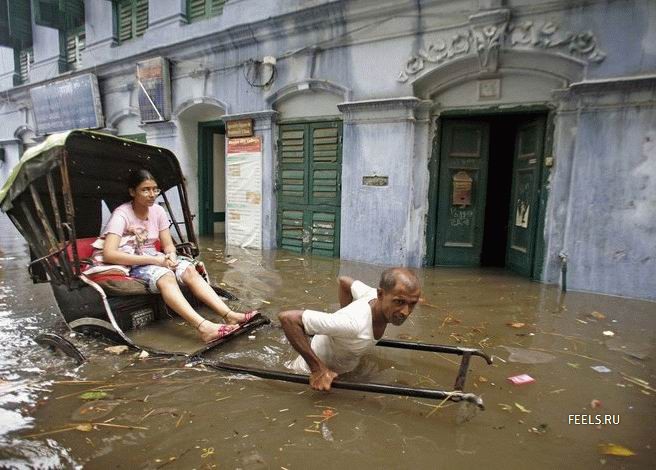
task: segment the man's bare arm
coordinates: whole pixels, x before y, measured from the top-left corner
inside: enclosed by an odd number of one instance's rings
[[[339,284],[338,293],[338,297],[341,309],[342,308],[350,304],[353,300],[351,289],[354,279],[347,276],[339,276],[338,279],[338,286]]]
[[[317,390],[330,390],[331,386],[333,380],[338,374],[328,368],[316,355],[312,349],[304,328],[302,320],[302,315],[303,311],[299,310],[281,312],[278,316],[286,336],[293,348],[301,355],[308,365],[311,371],[310,378],[310,386]]]

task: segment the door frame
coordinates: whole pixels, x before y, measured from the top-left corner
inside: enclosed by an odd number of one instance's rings
[[[430,118],[434,121],[431,153],[428,163],[429,180],[428,197],[428,209],[426,219],[426,254],[423,262],[423,266],[434,266],[436,254],[435,245],[437,233],[437,216],[439,188],[439,179],[441,159],[441,134],[444,120],[452,118],[469,118],[496,117],[505,115],[530,114],[544,114],[546,119],[543,153],[543,164],[538,191],[539,208],[537,229],[530,279],[542,280],[542,273],[544,265],[545,242],[544,235],[545,220],[548,197],[547,184],[551,169],[545,165],[546,158],[552,155],[553,147],[556,107],[548,104],[540,105],[525,105],[501,109],[497,106],[462,110],[443,110]]]
[[[225,134],[225,123],[221,120],[198,122],[198,140],[197,144],[198,162],[198,199],[199,235],[214,235],[214,222],[225,222],[225,212],[214,212],[214,182],[213,178],[214,170],[214,153],[213,134]],[[203,202],[206,202],[207,206],[203,207]]]

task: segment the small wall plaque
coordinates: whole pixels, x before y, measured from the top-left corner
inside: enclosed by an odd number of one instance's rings
[[[240,120],[227,121],[226,126],[227,135],[229,138],[240,137],[249,137],[253,136],[253,119],[238,119]]]
[[[479,100],[495,100],[500,99],[501,91],[501,79],[488,79],[484,80],[478,80],[478,90]]]
[[[363,182],[362,184],[366,186],[387,186],[388,184],[388,176],[363,176]]]

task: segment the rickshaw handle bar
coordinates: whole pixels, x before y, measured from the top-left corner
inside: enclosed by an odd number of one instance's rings
[[[462,355],[478,356],[484,359],[490,366],[493,362],[491,357],[485,353],[475,348],[469,348],[455,347],[416,342],[400,341],[395,340],[381,339],[376,344],[380,346],[404,349],[427,351],[439,353],[444,353]]]
[[[447,400],[456,402],[465,401],[472,403],[482,410],[484,406],[482,398],[472,393],[465,393],[461,391],[449,391],[415,388],[375,383],[343,382],[337,380],[332,382],[332,388],[405,396],[420,398]],[[244,373],[267,379],[277,380],[302,384],[309,384],[309,376],[285,372],[228,364],[223,362],[200,358],[200,363],[216,369],[239,373]]]

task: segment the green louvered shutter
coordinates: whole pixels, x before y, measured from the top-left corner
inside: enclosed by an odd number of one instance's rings
[[[30,0],[13,0],[9,1],[0,1],[0,46],[10,47],[16,49],[25,49],[32,46],[31,9],[31,5]]]
[[[137,37],[143,36],[148,27],[148,0],[120,0],[117,4],[118,37],[120,43]]]
[[[85,46],[85,33],[83,28],[81,31],[75,32],[70,32],[66,34],[66,62],[72,69],[81,66],[81,53]]]
[[[188,20],[192,21],[199,18],[204,18],[206,14],[206,0],[188,0]]]
[[[63,26],[63,17],[62,12],[60,9],[60,0],[32,0],[32,4],[34,9],[34,20],[36,24],[52,28],[61,29]]]
[[[126,41],[133,37],[133,4],[131,0],[123,0],[117,4],[118,39],[120,43]]]
[[[307,130],[305,125],[288,125],[281,128],[280,139],[280,158],[279,162],[280,166],[280,175],[279,182],[280,196],[285,203],[307,203],[307,173],[306,169],[307,163],[305,157],[307,150],[307,137],[306,139]]]
[[[135,36],[138,37],[143,36],[148,26],[148,0],[137,0],[136,4],[135,25]]]
[[[339,237],[341,170],[341,122],[323,122],[317,123],[280,125],[278,182],[278,247],[298,252],[309,252],[326,256],[339,256]]]
[[[220,15],[223,11],[224,6],[226,2],[226,0],[207,0],[210,2],[211,8],[210,15],[214,16],[216,15]]]
[[[284,249],[300,253],[303,252],[304,240],[304,211],[301,209],[281,208],[279,218],[279,246]]]
[[[67,31],[75,30],[84,26],[85,22],[85,15],[84,0],[61,0],[64,14],[65,22],[64,26]]]
[[[30,47],[30,49],[26,49],[20,50],[19,54],[20,68],[20,78],[22,84],[28,81],[31,68],[34,61],[33,51]]]

